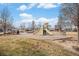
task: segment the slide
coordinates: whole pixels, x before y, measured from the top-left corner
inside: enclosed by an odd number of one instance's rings
[[[53,33],[52,33],[47,29],[45,29],[46,31],[49,35],[53,35]]]
[[[40,29],[34,32],[37,33],[35,34],[43,35],[43,28]],[[47,29],[45,29],[47,34],[49,35],[53,35],[54,34]]]

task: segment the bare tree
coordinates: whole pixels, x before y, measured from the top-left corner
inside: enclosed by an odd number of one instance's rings
[[[62,4],[62,9],[61,10],[64,16],[71,20],[74,24],[76,27],[77,25],[78,33],[78,44],[79,42],[79,4],[77,3],[72,3],[68,4],[69,3],[65,4]]]
[[[58,23],[57,24],[60,31],[61,31],[64,25],[64,20],[61,14],[60,13]]]
[[[0,13],[0,17],[2,21],[2,25],[4,34],[8,31],[7,30],[8,25],[9,25],[13,24],[9,22],[11,22],[11,15],[9,10],[8,7],[4,7],[1,11]]]
[[[25,30],[25,23],[21,23],[20,25],[20,29],[23,30]]]
[[[32,24],[32,29],[34,33],[35,27],[35,21],[33,19]]]
[[[65,4],[62,4],[60,11],[59,17],[58,24],[60,30],[64,29],[66,31],[72,31],[72,26],[75,26],[70,17],[69,16],[68,14],[66,17],[65,13],[69,12],[67,13],[71,14],[70,13],[70,9],[68,9],[69,6],[69,4],[66,4],[66,7]],[[69,11],[67,11],[68,10],[69,10]]]

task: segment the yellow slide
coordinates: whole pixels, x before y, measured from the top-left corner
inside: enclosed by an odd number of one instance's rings
[[[49,35],[53,35],[53,33],[52,33],[47,29],[45,29],[46,31]]]
[[[43,28],[40,29],[34,32],[37,34],[42,35],[43,35]],[[45,29],[47,34],[52,35],[54,34],[47,29]]]

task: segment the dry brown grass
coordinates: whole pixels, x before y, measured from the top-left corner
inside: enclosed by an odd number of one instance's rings
[[[66,35],[69,36],[76,37],[77,36],[77,32],[66,32]]]
[[[57,56],[62,55],[78,55],[76,54],[66,50],[62,47],[61,46],[56,44],[56,43],[50,41],[44,40],[31,39],[24,36],[14,35],[11,35],[7,36],[0,36],[0,55],[18,55],[16,56],[23,55],[30,55],[34,56],[32,55],[38,56],[36,55],[41,56],[48,55],[46,56],[51,55],[56,55],[54,56],[59,55]]]

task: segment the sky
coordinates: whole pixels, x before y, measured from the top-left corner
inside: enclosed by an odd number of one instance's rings
[[[34,20],[36,25],[41,24],[39,23],[43,24],[44,22],[48,22],[50,26],[51,25],[53,28],[55,24],[56,26],[56,24],[58,20],[59,13],[61,4],[53,3],[0,3],[0,10],[1,10],[6,6],[7,6],[10,12],[13,17],[14,18],[13,23],[15,27],[19,27],[21,25],[19,24],[25,23],[27,28],[28,26],[29,28],[29,26],[32,22]]]

